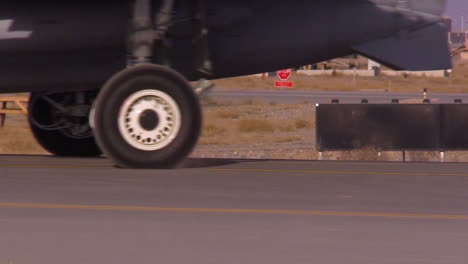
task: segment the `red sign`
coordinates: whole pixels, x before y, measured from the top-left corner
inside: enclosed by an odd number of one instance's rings
[[[279,88],[283,87],[284,88],[293,88],[293,82],[291,81],[275,81],[275,87]]]
[[[283,70],[277,71],[277,76],[278,76],[280,80],[285,81],[287,81],[291,76],[291,69],[285,69],[287,70]]]

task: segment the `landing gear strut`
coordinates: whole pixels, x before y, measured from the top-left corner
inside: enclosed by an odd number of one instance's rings
[[[130,35],[129,67],[113,76],[100,91],[95,103],[91,121],[94,125],[94,133],[97,142],[104,154],[113,160],[118,166],[128,168],[170,168],[175,166],[190,153],[198,140],[201,131],[202,115],[198,99],[188,81],[180,74],[168,67],[170,63],[166,57],[155,58],[153,52],[163,50],[174,7],[174,0],[163,0],[159,11],[154,18],[150,12],[152,0],[135,0],[133,23],[134,32]],[[211,64],[207,63],[201,69],[211,72]],[[153,61],[163,61],[166,66],[152,64]]]
[[[158,64],[170,67],[171,63],[168,55],[171,44],[167,34],[170,27],[173,22],[172,19],[176,0],[162,0],[159,10],[154,17],[151,13],[152,7],[151,0],[135,0],[133,13],[132,30],[129,42],[130,52],[129,65],[137,65],[143,63],[150,63],[157,62]],[[193,44],[195,52],[195,59],[196,71],[203,77],[208,77],[213,74],[213,67],[209,50],[208,37],[207,17],[206,12],[207,8],[205,0],[193,0],[189,5],[191,16],[193,35]]]

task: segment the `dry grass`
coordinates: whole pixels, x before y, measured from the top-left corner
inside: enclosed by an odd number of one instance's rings
[[[254,99],[237,103],[222,102],[224,103],[211,103],[204,106],[205,121],[202,136],[200,140],[200,145],[204,146],[217,145],[252,144],[262,143],[267,144],[280,143],[301,142],[306,129],[313,127],[313,117],[314,106],[310,104],[273,104],[260,100]],[[295,112],[299,112],[299,117],[295,117]],[[311,122],[306,120],[311,118]]]
[[[293,132],[297,130],[295,126],[292,124],[291,124],[288,122],[284,123],[282,122],[278,124],[277,125],[277,130],[281,132]]]
[[[303,119],[297,119],[295,122],[295,126],[298,130],[299,129],[311,128],[312,126],[311,122],[308,121]]]
[[[46,153],[38,144],[33,137],[29,129],[25,128],[15,127],[7,127],[0,129],[0,154],[44,154]]]
[[[225,109],[221,109],[223,110],[219,110],[216,114],[217,119],[218,118],[225,119],[238,119],[240,116],[240,114],[235,111]]]
[[[270,133],[275,131],[275,125],[272,121],[268,120],[252,119],[246,119],[244,120],[240,120],[238,128],[239,132],[244,133],[260,132],[261,133]]]
[[[284,143],[297,142],[302,140],[302,137],[296,136],[292,136],[288,137],[279,137],[279,138],[274,140],[274,143]]]
[[[211,124],[211,123],[209,124],[204,126],[203,129],[203,136],[206,137],[210,137],[222,135],[226,132],[225,128],[218,126],[215,124]]]
[[[468,92],[468,62],[455,65],[451,78],[414,77],[416,76],[403,77],[399,76],[359,77],[355,79],[351,76],[346,76],[338,74],[334,76],[316,76],[312,77],[296,75],[293,74],[292,80],[295,84],[293,90],[337,91],[381,90],[383,89],[390,92],[419,92],[426,88],[431,92]],[[246,76],[241,77],[222,79],[214,81],[217,86],[224,89],[263,90],[272,90],[279,89],[273,87],[274,79],[263,80],[255,76]]]

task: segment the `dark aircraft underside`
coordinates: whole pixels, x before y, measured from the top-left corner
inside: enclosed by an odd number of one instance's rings
[[[201,117],[197,100],[186,80],[212,79],[258,73],[310,64],[354,53],[360,53],[396,69],[417,70],[447,69],[451,67],[446,30],[440,16],[444,9],[445,0],[336,0],[322,1],[208,0],[178,0],[76,1],[32,1],[18,0],[0,4],[0,92],[33,92],[32,97],[30,120],[33,131],[41,144],[52,153],[60,155],[99,155],[101,149],[123,167],[170,167],[188,154],[198,138]],[[74,152],[59,147],[72,139],[78,150]],[[200,61],[210,63],[207,71],[200,70]],[[101,131],[110,129],[121,131],[113,136]],[[157,85],[162,92],[144,92]],[[151,110],[151,104],[163,106],[161,111]],[[60,143],[52,143],[45,138],[57,137]],[[88,123],[88,116],[94,102],[92,118]],[[124,105],[133,98],[134,104]],[[114,118],[114,124],[104,121]],[[142,111],[132,113],[136,107]],[[167,121],[179,118],[177,122]],[[95,136],[99,147],[94,143]]]
[[[194,62],[196,56],[193,45],[193,33],[188,8],[184,6],[184,1],[177,1],[174,23],[169,32],[171,67],[193,80],[203,77],[218,78],[258,73],[314,63],[357,52],[369,55],[396,68],[415,70],[442,69],[450,67],[445,40],[446,29],[438,23],[441,17],[428,13],[416,13],[402,7],[387,5],[378,6],[363,0],[343,1],[295,1],[229,0],[217,1],[213,0],[206,3],[209,34],[209,47],[214,67],[213,76],[203,76],[196,73]],[[18,0],[0,4],[0,22],[13,21],[7,32],[31,32],[28,37],[9,38],[5,28],[0,34],[0,88],[2,92],[58,89],[62,90],[91,85],[98,87],[116,72],[124,68],[127,64],[129,25],[131,10],[130,1],[30,1]],[[396,1],[377,1],[396,4]]]

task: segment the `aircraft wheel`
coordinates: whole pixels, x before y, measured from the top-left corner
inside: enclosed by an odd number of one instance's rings
[[[127,168],[170,168],[175,166],[182,160],[188,156],[198,141],[201,129],[202,115],[198,99],[188,81],[181,75],[173,70],[161,66],[148,64],[131,67],[118,73],[108,81],[100,92],[95,104],[93,114],[94,130],[97,141],[104,153],[115,162],[117,166]]]
[[[78,117],[71,117],[58,111],[46,101],[41,98],[42,94],[36,93],[32,93],[29,102],[28,120],[32,133],[39,144],[50,153],[57,156],[84,157],[97,157],[102,154],[93,137],[92,132],[88,125],[88,114]],[[65,94],[48,95],[58,102],[63,102],[68,100],[66,98],[74,97],[72,93]]]

